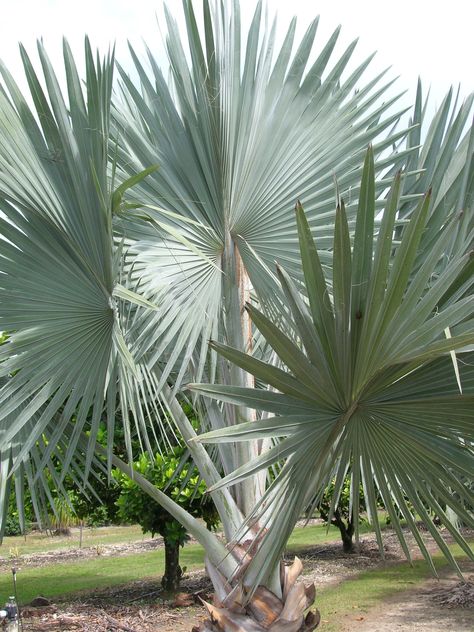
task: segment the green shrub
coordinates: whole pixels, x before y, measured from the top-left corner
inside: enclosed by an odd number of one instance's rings
[[[179,564],[179,550],[189,538],[185,528],[157,503],[150,502],[149,496],[139,488],[133,480],[118,470],[114,470],[113,474],[120,487],[120,494],[117,502],[119,518],[124,522],[140,524],[144,533],[159,534],[163,537],[165,546],[165,572],[162,582],[164,589],[171,592],[177,589],[183,572]],[[203,519],[209,529],[215,528],[218,522],[218,515],[211,498],[205,494],[206,487],[199,475],[196,467],[191,463],[181,464],[185,449],[179,446],[166,454],[156,454],[153,460],[144,453],[134,464],[134,469],[139,472],[157,487],[194,516]]]
[[[21,528],[19,520],[17,515],[13,514],[8,514],[7,516],[4,536],[16,536],[21,535]]]

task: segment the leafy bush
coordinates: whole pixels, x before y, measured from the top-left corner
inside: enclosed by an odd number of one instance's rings
[[[85,524],[89,527],[99,527],[108,525],[112,522],[110,518],[107,506],[103,505],[99,505],[89,513],[87,515],[85,520]]]
[[[149,496],[131,479],[119,470],[114,470],[113,475],[120,487],[120,494],[117,502],[119,518],[124,522],[140,524],[144,533],[159,534],[163,537],[165,546],[165,573],[161,583],[166,591],[173,591],[177,589],[183,571],[179,564],[179,550],[189,538],[185,528],[157,503],[150,502]],[[185,448],[177,447],[165,455],[157,454],[153,460],[144,453],[134,464],[134,469],[142,474],[159,489],[165,493],[195,517],[202,518],[209,529],[215,528],[218,522],[218,514],[210,497],[205,495],[206,487],[195,466],[189,463],[182,464]]]
[[[8,514],[6,519],[5,530],[5,536],[16,536],[21,535],[21,528],[19,520],[17,515],[13,514]]]

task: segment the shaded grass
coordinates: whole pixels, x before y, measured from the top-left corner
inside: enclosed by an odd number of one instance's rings
[[[17,575],[18,599],[21,604],[26,604],[39,595],[51,598],[78,592],[109,587],[147,578],[155,579],[159,583],[164,570],[164,549],[158,549],[154,551],[117,557],[99,557],[85,560],[63,563],[51,564],[47,566],[20,569]],[[181,565],[186,566],[188,570],[203,568],[204,556],[203,548],[198,545],[189,545],[184,548],[180,556]],[[12,577],[10,573],[1,573],[0,578],[0,603],[6,600],[12,589]]]
[[[5,536],[0,547],[0,556],[8,557],[12,551],[16,556],[42,552],[55,551],[61,549],[79,549],[79,528],[73,528],[71,536],[50,536],[43,532],[34,532],[25,536]],[[118,544],[135,542],[150,538],[143,535],[140,525],[131,525],[129,526],[118,526],[83,529],[83,547],[88,547],[109,544]]]

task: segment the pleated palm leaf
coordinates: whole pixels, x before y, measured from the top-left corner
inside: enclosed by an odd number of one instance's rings
[[[443,226],[421,266],[416,264],[430,209],[431,193],[422,198],[409,223],[404,225],[399,242],[394,241],[402,178],[398,174],[389,193],[379,232],[374,236],[374,192],[373,157],[369,150],[362,181],[353,249],[343,201],[338,204],[333,246],[332,289],[327,286],[317,248],[301,205],[296,208],[305,292],[304,296],[282,267],[277,273],[289,307],[281,312],[281,329],[254,306],[246,306],[253,322],[273,348],[285,370],[218,343],[211,344],[222,355],[267,384],[269,388],[259,389],[200,384],[192,387],[214,398],[273,414],[270,418],[200,435],[200,442],[227,442],[278,439],[276,446],[225,478],[220,485],[231,485],[276,462],[284,462],[279,475],[270,485],[247,523],[261,529],[262,543],[251,555],[242,582],[247,588],[267,582],[297,519],[331,480],[335,479],[334,508],[349,468],[355,501],[351,502],[354,522],[358,526],[359,487],[362,482],[369,516],[383,555],[382,535],[377,516],[377,499],[380,495],[408,559],[411,555],[401,525],[401,514],[426,559],[435,570],[417,521],[421,520],[452,565],[460,570],[433,521],[434,513],[470,558],[474,554],[445,511],[450,508],[472,527],[474,518],[464,507],[473,505],[473,492],[464,482],[474,469],[474,299],[472,292],[474,265],[472,239],[456,252],[439,274],[433,273],[455,234],[462,217],[454,216]],[[459,386],[451,355],[453,350],[459,362]],[[298,335],[298,343],[287,335],[291,329]],[[448,326],[452,337],[445,337]]]
[[[72,413],[77,411],[78,431],[82,430],[90,407],[96,399],[101,400],[92,417],[92,425],[98,425],[111,359],[113,340],[123,342],[119,324],[114,311],[113,241],[110,217],[107,146],[109,104],[112,85],[112,57],[95,65],[90,48],[86,43],[87,104],[70,50],[65,43],[64,51],[69,103],[65,102],[53,70],[42,46],[39,50],[47,92],[43,88],[25,51],[21,51],[35,109],[34,114],[8,72],[2,65],[2,74],[7,91],[1,90],[0,164],[2,255],[2,297],[1,328],[13,333],[2,349],[1,376],[15,375],[1,388],[2,420],[14,413],[15,421],[8,425],[3,440],[7,443],[14,439],[40,410],[34,432],[28,433],[18,460],[32,448],[59,409],[65,407],[50,449],[59,438]],[[74,452],[76,436],[66,459],[69,463]]]
[[[410,131],[401,144],[405,152],[409,151],[408,155],[392,167],[392,176],[398,169],[403,168],[412,173],[406,177],[404,185],[404,198],[400,203],[399,218],[409,217],[413,210],[413,199],[422,194],[431,186],[432,200],[429,219],[420,246],[421,250],[430,249],[432,240],[436,240],[439,231],[450,214],[454,212],[462,212],[456,234],[447,250],[447,259],[450,251],[456,251],[468,237],[474,226],[474,220],[470,210],[474,193],[473,172],[472,166],[474,142],[474,132],[472,126],[468,126],[472,111],[474,95],[470,94],[458,107],[459,94],[454,98],[452,89],[449,90],[431,121],[426,121],[427,97],[424,102],[421,81],[419,81],[412,115],[410,119]]]
[[[24,49],[20,49],[34,107],[33,111],[5,66],[1,68],[5,89],[0,90],[0,206],[2,210],[0,252],[2,298],[0,308],[1,329],[11,332],[7,343],[1,346],[0,433],[2,439],[0,499],[6,503],[12,472],[19,492],[23,475],[28,479],[40,515],[47,486],[42,473],[46,467],[55,475],[52,459],[63,468],[57,482],[68,473],[75,473],[79,485],[88,487],[85,478],[97,465],[96,452],[128,473],[132,470],[112,454],[116,410],[119,405],[130,456],[132,431],[139,434],[145,447],[152,452],[150,441],[166,409],[168,420],[175,413],[186,418],[180,407],[166,408],[145,365],[136,363],[129,349],[129,332],[141,309],[157,310],[144,291],[139,294],[121,284],[128,281],[124,269],[124,243],[113,236],[113,212],[127,188],[149,174],[149,169],[113,189],[109,160],[109,123],[114,57],[94,60],[88,40],[85,42],[86,82],[82,85],[68,44],[63,44],[67,87],[64,95],[41,42],[38,46],[45,89]],[[226,554],[221,542],[194,519],[172,503],[171,507],[207,548],[217,564]],[[100,421],[107,422],[108,449],[95,445]],[[202,458],[209,480],[219,480],[208,455]],[[166,495],[143,482],[152,495],[169,504]],[[230,495],[228,491],[213,496],[220,507]],[[153,416],[153,432],[145,428],[145,415]]]
[[[273,270],[273,262],[277,256],[292,274],[299,274],[296,224],[291,210],[297,197],[304,199],[312,229],[329,249],[334,215],[334,173],[341,190],[356,199],[364,153],[369,142],[374,142],[378,175],[396,159],[383,152],[406,133],[387,133],[401,113],[388,113],[396,98],[382,99],[392,82],[383,82],[384,73],[361,83],[371,58],[349,71],[356,43],[352,43],[339,58],[332,60],[340,29],[336,30],[311,63],[318,23],[315,19],[299,43],[295,44],[296,20],[292,21],[279,49],[277,44],[275,23],[268,27],[259,1],[247,35],[242,31],[239,2],[203,2],[203,27],[199,29],[191,0],[183,1],[187,32],[183,38],[170,11],[166,11],[166,52],[170,63],[169,81],[150,50],[146,50],[151,73],[132,48],[131,52],[141,87],[121,68],[122,100],[114,109],[114,133],[117,138],[117,161],[123,171],[130,175],[156,163],[160,168],[134,189],[139,203],[147,202],[152,208],[120,213],[118,224],[126,236],[135,237],[134,275],[158,290],[167,319],[156,313],[154,322],[136,342],[136,356],[148,355],[150,363],[161,362],[163,382],[178,362],[181,369],[178,384],[198,342],[225,335],[242,346],[236,287],[247,283],[270,310],[281,295]],[[203,371],[206,346],[195,364],[198,379]],[[226,305],[226,325],[222,325],[222,305]],[[383,189],[385,182],[377,180],[378,191]],[[350,205],[351,221],[356,206]]]
[[[70,462],[90,409],[94,408],[90,422],[93,429],[97,429],[102,412],[104,393],[108,392],[110,401],[115,403],[118,372],[137,374],[123,335],[119,302],[135,296],[117,283],[116,252],[112,230],[111,193],[108,165],[108,130],[114,56],[95,62],[89,44],[86,40],[85,58],[87,86],[85,95],[68,44],[63,45],[68,97],[63,96],[56,76],[42,45],[38,46],[46,89],[46,93],[25,51],[21,52],[34,106],[32,111],[5,67],[2,74],[7,91],[1,91],[0,165],[2,252],[2,294],[1,327],[13,333],[2,349],[1,376],[13,375],[1,389],[2,419],[17,410],[15,422],[8,427],[3,441],[12,440],[37,412],[42,413],[24,445],[22,455],[27,454],[58,411],[62,409],[61,417],[51,441],[51,451],[74,414],[76,414],[76,434],[72,438],[66,461]],[[88,461],[92,460],[93,450],[88,449]],[[94,431],[91,436],[91,448],[95,442]],[[22,411],[18,407],[28,402]]]

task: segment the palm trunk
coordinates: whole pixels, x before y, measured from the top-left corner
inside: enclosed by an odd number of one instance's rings
[[[227,233],[222,265],[224,275],[225,331],[227,344],[244,352],[250,350],[252,345],[251,326],[245,308],[245,304],[250,298],[250,285],[248,276],[237,248],[231,234]],[[235,495],[237,504],[244,516],[248,516],[255,507],[259,497],[256,480],[252,477],[235,486]],[[257,455],[258,447],[256,443],[250,442],[238,442],[235,447],[235,466],[238,467],[246,463]],[[253,386],[253,378],[235,365],[230,365],[228,373],[230,383],[235,386]],[[254,413],[245,407],[237,406],[227,407],[228,413],[227,423],[234,424],[251,420]]]
[[[273,591],[265,586],[259,586],[251,596],[245,596],[241,581],[243,573],[258,549],[258,544],[254,539],[227,547],[238,566],[238,571],[232,576],[223,574],[210,560],[206,559],[206,567],[215,590],[213,603],[204,603],[211,617],[193,631],[201,632],[310,632],[318,626],[320,619],[318,611],[303,614],[313,604],[315,597],[314,585],[306,586],[297,580],[302,570],[302,563],[297,558],[291,567],[285,567],[281,562],[280,569],[276,568],[272,583]],[[252,333],[251,324],[245,309],[245,304],[250,298],[250,281],[242,260],[233,239],[228,234],[223,260],[225,307],[226,343],[244,352],[252,351]],[[265,472],[262,476],[258,476],[245,480],[237,486],[235,495],[237,504],[244,516],[249,516],[264,493],[265,487]],[[236,445],[236,466],[241,465],[258,455],[261,446],[256,442],[241,442]],[[236,366],[230,366],[229,371],[231,384],[247,387],[254,387],[253,378]],[[256,419],[252,410],[235,406],[231,411],[233,418],[226,420],[235,423]]]
[[[216,591],[212,604],[204,602],[211,618],[193,628],[194,632],[310,632],[319,626],[320,616],[319,611],[304,612],[313,604],[315,597],[315,589],[314,584],[307,586],[297,580],[302,570],[302,562],[296,557],[293,565],[289,567],[281,565],[280,576],[282,598],[277,597],[274,593],[262,586],[258,587],[250,599],[246,599],[238,582],[230,583],[208,560],[206,566]]]

